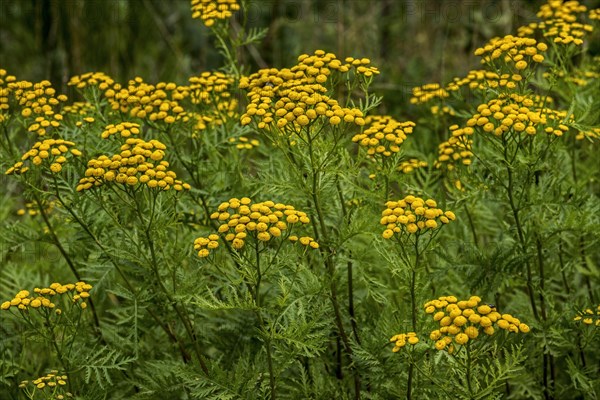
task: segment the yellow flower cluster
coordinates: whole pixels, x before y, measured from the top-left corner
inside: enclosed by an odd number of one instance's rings
[[[553,38],[554,43],[563,44],[567,45],[572,43],[573,44],[579,46],[583,44],[583,38],[588,33],[593,31],[593,27],[590,25],[577,22],[570,22],[560,19],[554,19],[536,23],[535,22],[523,27],[519,27],[518,34],[520,36],[528,36],[532,34],[537,30],[542,31],[544,37]]]
[[[536,107],[534,99],[523,96],[513,95],[515,96],[494,99],[485,104],[480,104],[477,108],[477,113],[467,120],[467,127],[479,127],[485,132],[489,132],[499,136],[510,130],[517,132],[524,132],[530,135],[535,135],[538,131],[538,127],[543,127],[545,132],[550,135],[562,136],[570,128],[560,122],[567,114],[552,109]],[[458,129],[452,132],[452,136],[459,136]],[[470,134],[463,129],[463,133]]]
[[[205,129],[207,125],[222,125],[227,119],[234,120],[239,119],[238,108],[238,101],[231,96],[231,87],[234,82],[234,78],[220,72],[204,72],[199,76],[189,78],[189,95],[192,103],[197,105],[206,106],[202,108],[201,114],[195,113],[188,113],[188,117],[196,121],[194,129],[198,131]]]
[[[29,160],[33,165],[38,166],[44,163],[48,163],[51,173],[59,173],[62,169],[63,165],[67,160],[66,155],[69,153],[79,157],[82,153],[78,150],[72,147],[76,144],[72,142],[61,139],[48,139],[36,142],[31,149],[24,154],[19,162],[16,163],[5,172],[6,175],[13,174],[24,174],[30,167],[24,167],[24,163]]]
[[[397,169],[403,173],[406,174],[413,172],[416,169],[425,167],[428,165],[427,162],[418,160],[418,159],[413,158],[411,159],[405,160],[401,162]]]
[[[481,70],[472,70],[463,78],[454,78],[453,82],[449,83],[446,90],[455,91],[459,89],[463,86],[467,86],[471,89],[477,89],[482,90],[504,88],[511,90],[517,88],[518,84],[524,79],[519,73],[507,74],[509,73],[501,74],[491,71]]]
[[[94,112],[95,110],[94,105],[88,102],[74,102],[69,105],[65,105],[62,110],[63,115],[71,114],[84,116]],[[93,120],[89,122],[93,122]]]
[[[530,135],[535,135],[541,129],[549,135],[561,136],[570,129],[560,121],[567,116],[565,112],[553,110],[546,107],[542,108],[536,105],[536,99],[514,94],[510,96],[501,96],[477,107],[477,113],[467,120],[466,127],[453,130],[452,136],[471,135],[475,129],[479,129],[500,136],[509,131],[524,132]]]
[[[410,121],[403,122],[399,122],[389,116],[370,116],[365,119],[366,128],[363,132],[355,135],[352,139],[353,142],[357,143],[361,146],[367,148],[367,154],[371,156],[380,155],[385,157],[389,157],[396,153],[400,152],[400,146],[406,139],[408,134],[412,134],[415,123]]]
[[[136,123],[126,122],[122,122],[117,124],[111,124],[107,125],[101,135],[102,139],[106,139],[111,136],[117,134],[123,138],[127,138],[132,135],[138,135],[140,132],[140,125]]]
[[[424,85],[412,88],[412,96],[410,100],[410,104],[419,104],[426,103],[433,99],[439,98],[441,99],[449,97],[450,95],[448,91],[438,83],[429,83]]]
[[[110,157],[103,155],[88,162],[85,177],[81,178],[76,189],[78,191],[86,190],[113,181],[123,185],[132,186],[143,184],[153,189],[168,190],[172,188],[177,191],[190,190],[190,185],[176,179],[176,173],[168,169],[169,164],[164,158],[166,146],[162,143],[156,140],[145,141],[137,138],[129,138],[120,148],[121,152]]]
[[[185,112],[179,102],[189,96],[189,89],[185,86],[179,86],[174,83],[170,83],[160,82],[155,85],[144,82],[142,78],[137,77],[129,82],[126,87],[117,83],[105,91],[104,95],[109,101],[113,110],[119,110],[124,113],[129,113],[130,116],[143,119],[147,118],[151,121],[162,122],[171,124],[185,117]]]
[[[422,198],[411,195],[407,195],[404,199],[396,201],[390,201],[386,202],[386,208],[382,213],[380,224],[386,226],[382,235],[384,239],[389,239],[393,237],[395,233],[400,234],[406,233],[411,234],[417,234],[429,230],[434,230],[440,227],[440,224],[446,224],[456,219],[455,214],[451,211],[445,212],[437,207],[437,203],[432,199],[423,200]]]
[[[44,393],[46,389],[50,392],[43,394],[44,398],[56,400],[60,400],[73,397],[73,395],[69,392],[64,392],[64,387],[66,387],[68,379],[67,375],[59,375],[59,371],[53,370],[48,374],[31,381],[24,380],[19,383],[19,388],[27,390],[29,385],[34,386],[33,390],[40,389]]]
[[[67,284],[63,285],[59,283],[54,283],[46,288],[35,288],[34,291],[38,296],[30,296],[29,290],[22,290],[17,293],[13,299],[4,302],[0,305],[0,309],[5,310],[9,310],[12,306],[24,311],[32,308],[34,309],[43,308],[53,309],[57,306],[50,300],[55,296],[65,295],[69,297],[72,303],[78,304],[84,310],[87,306],[84,300],[90,296],[89,292],[92,288],[92,285],[80,281],[74,284]],[[56,309],[56,313],[60,314],[62,310]]]
[[[501,66],[496,64],[498,59],[506,65],[519,71],[523,70],[529,66],[532,62],[539,63],[544,62],[544,57],[541,53],[545,52],[548,47],[545,43],[538,43],[534,38],[518,37],[512,35],[508,35],[501,38],[497,37],[492,39],[483,47],[476,49],[474,54],[482,57],[481,64],[493,64],[497,68]]]
[[[55,128],[59,127],[63,118],[62,114],[56,112],[55,107],[67,100],[66,95],[56,95],[56,91],[49,81],[45,80],[34,84],[28,81],[10,82],[8,87],[21,108],[21,116],[28,120],[34,120],[29,122],[28,131],[35,132],[40,136],[45,135],[49,129]]]
[[[231,97],[230,89],[234,82],[234,78],[221,72],[203,72],[198,76],[189,78],[189,92],[192,103],[197,104],[215,104]]]
[[[191,4],[192,18],[197,19],[201,19],[206,26],[209,27],[213,26],[216,21],[232,18],[233,12],[240,10],[240,6],[237,2],[237,0],[191,0]]]
[[[591,20],[600,20],[600,8],[596,9],[594,9],[590,10],[588,15]]]
[[[376,68],[369,66],[370,59],[361,59],[347,58],[345,64],[332,53],[326,53],[322,50],[316,50],[312,56],[305,54],[298,57],[298,64],[291,68],[279,69],[263,69],[247,77],[242,77],[239,87],[246,90],[250,101],[245,112],[241,117],[241,125],[248,125],[256,118],[258,129],[265,129],[274,125],[279,128],[292,127],[292,132],[300,130],[321,117],[334,126],[343,123],[351,123],[361,126],[365,124],[362,112],[356,108],[341,107],[336,100],[327,95],[328,89],[324,86],[333,72],[344,73],[354,70],[356,75],[368,77],[379,72]]]
[[[419,338],[417,336],[415,332],[409,332],[407,333],[403,333],[395,335],[391,338],[390,337],[390,342],[395,344],[392,350],[395,353],[408,344],[415,345],[419,342]]]
[[[300,223],[304,225],[310,222],[305,212],[296,210],[293,206],[269,201],[254,203],[250,198],[244,197],[240,199],[234,198],[220,204],[217,211],[209,217],[220,222],[218,232],[226,241],[231,243],[231,247],[236,250],[242,249],[249,238],[262,242],[266,242],[279,237],[288,238],[291,242],[299,241],[302,245],[317,249],[320,245],[312,238],[307,236],[299,237],[290,235],[293,225]],[[199,258],[209,256],[210,251],[218,247],[219,234],[212,234],[207,237],[199,237],[194,242],[194,248],[198,253]]]
[[[436,349],[442,350],[448,347],[449,352],[453,351],[452,343],[463,345],[479,336],[481,330],[487,335],[494,335],[495,327],[514,333],[526,333],[530,331],[529,326],[523,323],[518,319],[509,314],[500,314],[493,305],[481,304],[481,298],[477,296],[472,296],[467,300],[459,300],[454,296],[444,296],[434,300],[429,301],[424,305],[426,314],[432,314],[433,320],[439,323],[439,328],[430,333],[430,339],[434,341]]]
[[[579,131],[576,136],[576,140],[582,140],[586,139],[591,140],[596,140],[600,139],[600,128],[594,128],[589,130],[583,131]]]
[[[581,45],[583,44],[583,37],[588,33],[593,31],[593,26],[577,22],[577,14],[581,14],[586,12],[587,8],[576,1],[550,0],[546,4],[542,5],[537,15],[543,21],[531,23],[518,29],[518,36],[523,37],[533,35],[537,31],[541,31],[544,37],[553,38],[554,43]]]
[[[411,104],[422,104],[437,98],[441,99],[449,97],[451,93],[459,90],[464,87],[468,87],[471,90],[477,90],[486,91],[490,89],[504,89],[508,91],[518,88],[519,83],[523,81],[522,75],[515,73],[509,73],[499,74],[493,71],[481,70],[473,70],[468,72],[466,76],[460,78],[456,76],[453,81],[442,87],[437,83],[432,83],[417,87],[412,89],[412,96],[410,100]],[[453,111],[444,106],[445,111],[453,116]],[[437,110],[432,110],[432,114],[437,114]]]
[[[586,12],[587,8],[579,3],[578,1],[571,0],[567,1],[561,0],[550,0],[541,6],[537,14],[537,17],[544,20],[551,19],[562,19],[566,21],[572,22],[576,20],[576,15],[573,14]]]
[[[102,72],[89,72],[81,75],[78,75],[71,77],[67,84],[70,86],[74,86],[78,89],[83,89],[87,87],[96,86],[101,90],[104,91],[108,89],[115,83],[113,79],[104,73]]]
[[[598,305],[595,312],[591,309],[587,309],[581,312],[576,316],[574,317],[574,321],[580,321],[586,325],[594,325],[600,328],[600,305]]]
[[[20,209],[17,211],[17,215],[22,216],[26,215],[33,216],[39,215],[40,209],[37,203],[28,202],[25,204],[25,208]],[[54,200],[49,202],[43,202],[44,209],[44,213],[47,214],[51,212],[57,204]]]
[[[431,107],[430,110],[433,115],[440,115],[447,114],[453,116],[455,115],[455,112],[451,107],[447,106],[443,106],[441,107],[436,105]]]
[[[245,136],[241,136],[237,138],[231,138],[229,139],[229,143],[234,144],[237,149],[242,150],[247,150],[252,149],[259,146],[260,142],[258,140],[254,139],[249,139]]]
[[[12,75],[8,75],[7,71],[4,69],[0,69],[0,123],[4,122],[8,118],[5,114],[9,109],[9,95],[11,91],[9,84],[16,81],[16,77]]]
[[[452,132],[452,136],[446,141],[438,145],[438,158],[434,166],[438,169],[444,167],[450,171],[454,169],[457,163],[459,162],[463,165],[471,165],[473,153],[472,152],[472,147],[473,141],[467,138],[465,131],[470,133],[474,129],[470,127],[463,128],[459,134],[455,132],[459,131],[459,126],[455,124],[448,128]]]

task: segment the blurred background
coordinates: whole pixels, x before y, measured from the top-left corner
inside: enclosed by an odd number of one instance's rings
[[[517,27],[533,20],[538,9],[546,1],[538,0],[255,0],[249,6],[248,23],[249,27],[270,27],[267,36],[259,46],[244,53],[241,61],[252,70],[266,66],[284,67],[292,65],[298,55],[320,49],[336,53],[340,57],[369,57],[382,73],[375,81],[374,89],[385,96],[385,105],[394,108],[407,103],[411,87],[433,81],[445,81],[479,66],[472,52],[492,37],[516,32]],[[64,92],[70,76],[90,71],[103,71],[121,83],[139,75],[149,82],[166,81],[185,83],[189,77],[205,71],[219,68],[221,60],[209,31],[200,20],[192,20],[189,0],[0,0],[0,66],[18,78],[34,81],[47,79]],[[581,1],[592,8],[599,7],[599,0]]]

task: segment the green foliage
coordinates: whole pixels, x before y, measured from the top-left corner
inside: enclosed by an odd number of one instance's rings
[[[598,331],[599,324],[600,168],[597,158],[600,87],[598,61],[590,51],[598,41],[598,32],[569,22],[570,32],[558,37],[538,24],[559,24],[557,13],[598,29],[596,15],[575,2],[544,4],[533,24],[483,45],[474,52],[482,59],[481,67],[448,83],[415,87],[407,111],[415,122],[383,114],[384,103],[377,82],[390,66],[378,69],[370,54],[336,54],[314,49],[279,68],[254,68],[264,62],[259,51],[275,29],[253,26],[250,2],[242,1],[235,17],[216,13],[194,0],[192,13],[222,58],[221,70],[192,75],[188,81],[150,83],[139,77],[126,83],[98,72],[71,77],[68,84],[83,102],[70,102],[47,82],[29,82],[0,69],[0,167],[6,172],[0,206],[0,258],[0,398],[58,399],[68,391],[74,398],[191,399],[546,399],[597,398],[600,390]],[[359,3],[349,6],[353,12],[369,12]],[[61,386],[47,383],[58,374]]]

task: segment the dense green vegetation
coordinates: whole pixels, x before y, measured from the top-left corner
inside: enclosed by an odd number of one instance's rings
[[[68,1],[2,2],[0,86],[0,169],[4,171],[0,231],[0,397],[10,399],[116,398],[219,399],[595,399],[600,392],[599,301],[600,189],[600,59],[597,54],[600,11],[592,4],[555,0],[540,5],[521,2],[483,2],[476,8],[464,2],[429,7],[427,2],[328,2],[204,0],[172,2],[146,1]]]

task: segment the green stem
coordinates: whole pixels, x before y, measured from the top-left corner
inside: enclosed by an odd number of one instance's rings
[[[411,360],[409,364],[408,375],[407,390],[407,394],[406,396],[407,400],[411,400],[412,398],[412,386],[414,371],[414,367],[415,365],[413,361]]]
[[[67,263],[71,271],[77,280],[81,282],[81,277],[69,255],[66,251],[58,237],[54,228],[50,222],[46,211],[42,204],[41,200],[36,192],[34,192],[34,198],[39,209],[45,224],[53,239],[55,245]],[[87,302],[90,304],[90,308],[92,312],[93,319],[98,335],[101,332],[99,319],[96,311],[94,303],[90,297]]]
[[[506,165],[508,180],[507,192],[510,206],[515,222],[517,233],[523,256],[527,258],[527,247],[522,226],[520,221],[518,208],[515,203],[513,190],[514,188],[513,175],[511,166],[508,164]],[[531,307],[535,319],[539,321],[539,317],[535,301],[533,284],[531,264],[528,260],[525,260],[527,276],[527,289]]]
[[[98,247],[108,258],[113,265],[115,269],[124,282],[129,291],[133,294],[134,299],[138,299],[138,294],[132,283],[130,282],[125,273],[121,268],[111,252],[108,250],[90,229],[88,225],[68,206],[58,197],[60,202],[67,211],[94,242]],[[188,357],[185,348],[181,342],[164,321],[149,307],[146,310],[157,324],[162,328],[172,342],[178,344],[182,357],[185,361]]]
[[[152,268],[156,278],[157,283],[159,287],[168,300],[173,309],[176,313],[183,324],[187,334],[192,343],[201,368],[206,375],[209,376],[209,372],[200,349],[198,341],[190,321],[189,316],[184,306],[182,311],[177,302],[165,286],[161,279],[153,240],[150,234],[150,229],[153,221],[154,211],[154,206],[157,198],[155,195],[154,199],[151,216],[145,231],[145,236],[150,250],[152,263]],[[135,197],[133,198],[136,203],[136,209],[142,223],[144,223],[143,215]]]
[[[332,257],[333,251],[330,247],[328,232],[325,222],[323,213],[319,199],[318,178],[320,171],[317,170],[314,157],[312,138],[309,133],[307,142],[309,149],[310,162],[312,169],[312,182],[311,195],[314,207],[318,218],[321,236],[325,242],[318,248],[324,258],[330,282],[330,298],[333,307],[336,325],[345,351],[350,358],[352,358],[353,353],[348,336],[343,325],[339,302],[337,296],[337,289],[335,279],[335,265]],[[360,399],[360,375],[356,369],[352,367],[354,379],[355,391],[355,399]]]
[[[466,347],[465,345],[467,357],[466,372],[466,374],[467,386],[470,397],[473,398],[472,379],[471,375],[472,371],[471,372],[472,363],[470,346],[470,342],[467,342]]]
[[[254,301],[257,308],[256,312],[261,327],[266,335],[267,333],[267,327],[260,308],[260,288],[262,277],[260,258],[259,243],[258,239],[255,238],[255,244],[256,268],[257,276],[254,293]],[[273,364],[270,335],[266,340],[265,346],[267,358],[269,377],[271,400],[276,400],[276,385]]]
[[[360,338],[358,332],[358,328],[356,319],[354,306],[353,285],[353,264],[351,260],[351,252],[350,250],[349,255],[350,260],[347,263],[347,270],[348,292],[348,311],[350,316],[353,333],[356,340],[358,344],[361,344]],[[347,221],[348,225],[350,222],[350,217],[348,214],[341,186],[338,179],[336,177],[336,187],[338,194],[341,206],[343,218]]]
[[[467,216],[467,218],[472,235],[473,239],[473,241],[476,247],[479,247],[478,242],[479,244],[478,237],[473,219],[471,214],[466,204],[466,202],[463,206],[463,207]]]

